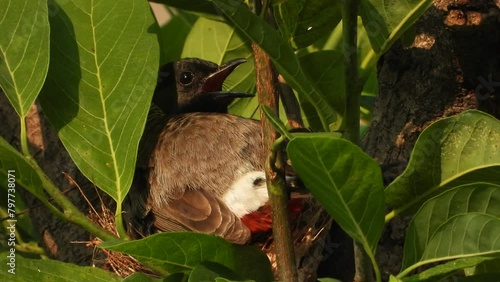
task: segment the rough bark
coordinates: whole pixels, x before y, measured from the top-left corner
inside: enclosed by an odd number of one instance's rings
[[[34,105],[27,116],[27,128],[30,150],[40,166],[59,188],[66,192],[66,196],[82,211],[88,213],[89,206],[78,190],[70,182],[63,172],[79,183],[85,194],[94,205],[99,206],[95,191],[92,185],[78,170],[61,143],[54,129],[43,116],[40,106]],[[47,254],[51,257],[58,260],[75,263],[81,265],[91,265],[93,249],[82,243],[90,240],[90,235],[82,229],[59,219],[54,215],[30,193],[23,189],[19,189],[24,201],[28,207],[32,208],[29,213],[35,230],[40,236]],[[0,119],[2,123],[0,130],[0,135],[20,151],[19,136],[19,118],[2,91],[0,95]]]
[[[364,150],[382,164],[406,163],[417,138],[423,129],[436,120],[459,113],[467,109],[479,109],[500,118],[500,102],[499,98],[500,80],[500,15],[499,11],[500,1],[470,1],[436,0],[433,5],[415,25],[416,35],[414,42],[406,47],[399,43],[394,45],[378,62],[379,95],[373,114],[372,124],[363,139]],[[386,274],[399,273],[405,232],[408,222],[407,218],[396,218],[386,228],[379,246],[377,260]],[[399,167],[400,173],[404,169],[404,165]]]

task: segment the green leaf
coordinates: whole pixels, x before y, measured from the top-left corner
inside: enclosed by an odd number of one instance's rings
[[[3,158],[0,158],[0,179],[1,183],[8,183],[8,178],[15,179],[15,188],[16,190],[21,188],[21,186],[26,189],[32,194],[42,201],[48,203],[43,192],[42,182],[38,174],[32,167],[25,157],[9,144],[0,136],[0,154]],[[5,188],[10,188],[7,184]]]
[[[355,240],[362,243],[368,255],[374,260],[374,255],[384,224],[384,198],[381,172],[378,164],[358,147],[348,141],[332,137],[315,137],[297,136],[288,143],[287,152],[293,167],[302,181],[315,197],[320,202],[339,225]]]
[[[170,20],[158,30],[158,39],[160,46],[160,65],[162,65],[180,59],[187,37],[198,17],[180,10],[173,14],[171,14]]]
[[[59,136],[70,155],[83,174],[119,203],[123,200],[131,184],[135,164],[137,147],[145,122],[153,91],[156,83],[159,57],[157,38],[149,29],[155,24],[147,1],[124,1],[118,2],[110,0],[93,1],[77,0],[54,1],[59,11],[50,19],[52,33],[51,42],[51,60],[47,81],[39,98],[45,114],[58,131]]]
[[[255,80],[253,54],[249,46],[249,42],[244,40],[239,37],[234,28],[225,23],[211,20],[204,18],[199,18],[194,24],[186,40],[181,57],[196,57],[211,61],[220,64],[234,59],[241,58],[247,59],[247,62],[237,67],[224,82],[225,89],[229,91],[236,91],[248,93],[255,93]],[[236,110],[239,115],[247,117],[252,117],[258,106],[257,97],[250,98],[237,99],[230,109],[233,114]],[[253,107],[246,107],[250,102]]]
[[[428,242],[427,247],[420,261],[438,261],[446,259],[486,255],[493,255],[498,257],[500,254],[500,218],[486,214],[478,213],[467,213],[458,215],[451,218],[440,226],[434,233]]]
[[[0,85],[9,100],[20,117],[25,117],[40,91],[44,82],[47,72],[49,60],[49,28],[47,8],[47,1],[41,0],[0,0],[0,31]]]
[[[223,21],[224,19],[222,12],[217,9],[215,5],[209,1],[201,0],[192,1],[178,0],[149,0],[152,2],[163,4],[176,8],[185,10],[196,15],[201,16],[214,20]]]
[[[291,134],[289,134],[288,130],[283,122],[281,121],[277,115],[273,113],[272,109],[264,105],[261,105],[261,109],[268,120],[276,131],[277,131],[283,136],[290,140],[293,138]]]
[[[147,281],[156,282],[166,282],[170,281],[166,279],[159,279],[153,278],[143,273],[139,272],[136,272],[132,274],[123,279],[122,282],[149,282]],[[170,280],[176,282],[179,281],[184,281],[180,279],[175,279],[177,280]],[[183,276],[183,274],[181,274],[181,279]]]
[[[0,263],[3,267],[3,269],[0,273],[0,280],[5,281],[38,281],[42,282],[59,281],[63,281],[96,282],[101,281],[105,282],[116,281],[121,281],[121,279],[112,273],[95,267],[84,267],[69,263],[65,263],[60,261],[50,260],[26,259],[15,252],[15,263],[14,267],[15,274],[8,272],[10,268],[9,264],[12,260],[7,256],[11,253],[2,253],[0,256]]]
[[[345,86],[343,56],[341,52],[333,51],[319,51],[300,56],[300,62],[303,69],[324,94],[325,102],[327,101],[338,114],[336,122],[330,125],[330,130],[334,131],[339,129],[342,123],[345,109]],[[302,96],[299,96],[302,109],[304,110],[308,123],[314,128],[320,128],[321,123],[313,106],[309,101]]]
[[[156,234],[140,240],[124,242],[106,242],[100,245],[100,247],[111,250],[125,253],[133,256],[141,262],[158,269],[171,273],[191,271],[202,263],[208,261],[221,264],[246,279],[252,279],[258,281],[271,281],[273,276],[268,258],[258,249],[252,246],[243,246],[232,244],[222,238],[204,234],[184,232],[184,233],[169,232]]]
[[[337,26],[341,19],[340,9],[337,3],[327,0],[289,0],[276,5],[274,9],[274,14],[277,22],[280,28],[281,33],[289,40],[293,48],[299,49],[310,45],[330,34],[333,29]]]
[[[494,258],[484,257],[469,257],[471,258],[466,258],[454,260],[443,264],[441,264],[417,274],[406,278],[403,278],[402,281],[407,282],[411,282],[424,281],[428,282],[437,281],[443,281],[443,279],[452,275],[465,268],[474,266],[484,262],[492,260]]]
[[[432,4],[432,0],[406,0],[402,3],[393,1],[379,0],[361,0],[360,5],[359,12],[373,48],[379,56],[387,51],[390,47]]]
[[[500,185],[484,183],[477,183],[475,184],[463,185],[447,191],[427,201],[420,209],[412,220],[407,231],[405,242],[403,265],[403,269],[418,263],[419,266],[424,263],[423,258],[425,253],[429,251],[430,245],[430,241],[437,235],[440,228],[455,217],[459,215],[470,213],[480,213],[500,218]],[[450,258],[446,257],[440,258],[434,257],[432,261],[436,259],[444,260]],[[473,232],[482,232],[478,229],[469,231]],[[448,241],[443,243],[448,246]],[[492,242],[490,238],[487,242]]]
[[[336,121],[337,114],[327,102],[320,90],[309,78],[302,69],[297,57],[288,43],[269,25],[261,18],[251,12],[247,6],[242,2],[237,2],[230,0],[214,0],[215,5],[221,9],[235,27],[250,40],[254,42],[268,54],[273,62],[278,72],[283,76],[287,83],[299,93],[299,95],[304,95],[315,108],[321,120],[322,130],[329,131],[329,126]]]
[[[462,184],[477,182],[484,182],[500,184],[500,149],[498,143],[500,139],[500,122],[488,114],[473,109],[454,116],[437,121],[424,130],[418,138],[405,171],[392,183],[386,188],[386,200],[394,209],[393,214],[413,212],[425,201],[435,195]]]
[[[212,262],[206,261],[201,263],[193,269],[189,277],[188,282],[209,281],[213,281],[217,278],[222,278],[229,279],[234,281],[238,280],[239,281],[242,279],[238,275],[228,268],[220,264]]]

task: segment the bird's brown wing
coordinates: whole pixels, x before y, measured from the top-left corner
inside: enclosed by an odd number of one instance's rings
[[[167,202],[157,199],[148,203],[154,216],[154,227],[160,231],[190,231],[214,234],[222,237],[232,242],[239,244],[245,244],[249,240],[251,235],[249,230],[229,209],[221,200],[212,193],[204,190],[186,190],[185,192],[172,196]]]

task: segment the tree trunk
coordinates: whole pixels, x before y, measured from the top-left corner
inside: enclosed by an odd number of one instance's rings
[[[419,20],[415,26],[416,34],[414,42],[407,48],[398,42],[378,61],[379,96],[374,110],[372,124],[363,139],[364,150],[382,164],[405,163],[409,160],[410,154],[419,135],[429,124],[441,118],[456,114],[468,109],[479,109],[500,118],[500,14],[499,9],[500,1],[472,1],[436,0],[433,5]],[[408,218],[395,218],[386,228],[377,252],[377,259],[385,275],[384,280],[388,278],[387,273],[399,273],[402,259],[402,250]],[[395,167],[399,174],[405,169],[403,165]]]

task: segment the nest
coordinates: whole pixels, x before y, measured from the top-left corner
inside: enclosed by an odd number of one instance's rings
[[[314,198],[304,199],[305,203],[304,208],[296,219],[292,223],[292,234],[299,277],[299,281],[316,281],[316,271],[323,258],[323,246],[330,227],[331,219],[319,203]],[[113,272],[121,277],[126,277],[136,272],[140,272],[155,278],[161,277],[150,269],[143,265],[131,256],[117,252],[96,248],[102,241],[98,238],[91,238],[90,241],[84,242],[89,247],[94,247],[93,265]],[[98,225],[116,235],[115,215],[109,207],[114,205],[112,204],[105,205],[101,196],[99,196],[100,200],[100,208],[96,209],[88,201],[90,208],[88,218]],[[277,274],[276,252],[271,233],[267,237],[260,240],[254,245],[258,245],[268,257],[271,263],[274,273]]]

